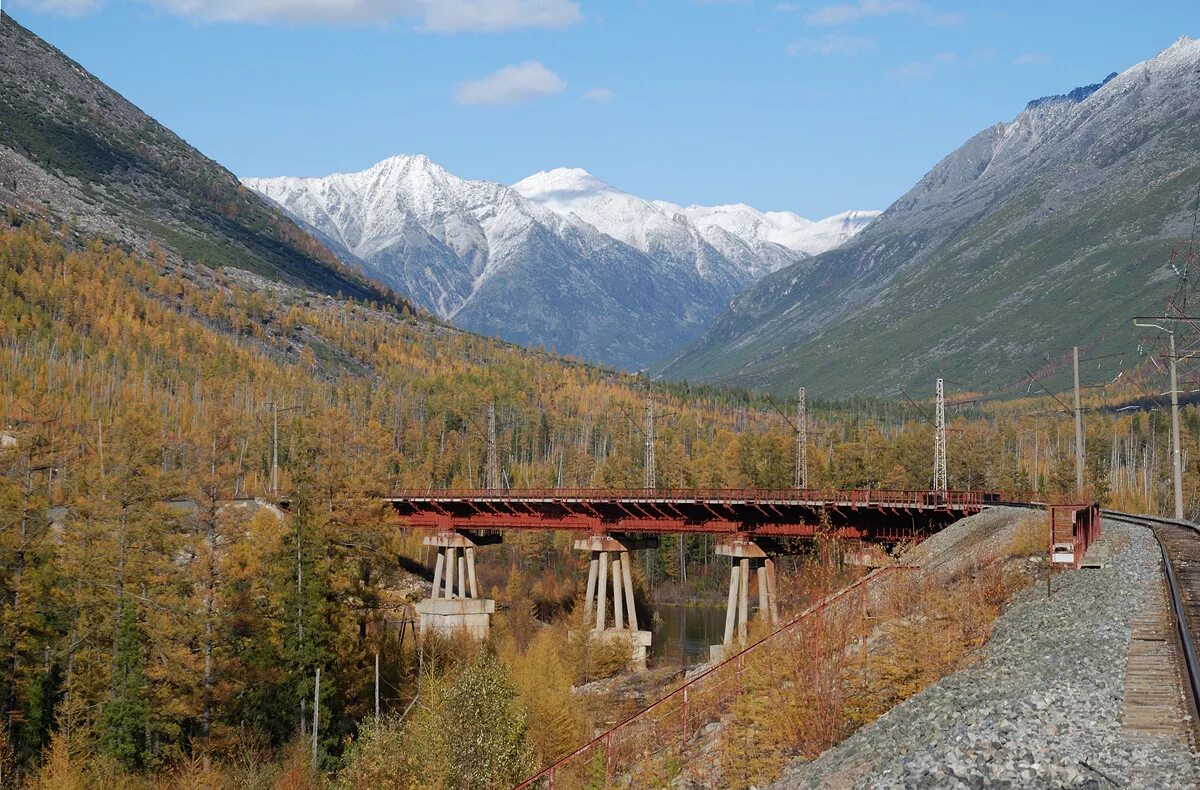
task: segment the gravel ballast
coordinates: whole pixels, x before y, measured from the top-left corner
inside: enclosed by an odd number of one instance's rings
[[[773,787],[781,789],[857,787],[888,788],[1004,787],[1021,788],[1104,787],[1194,788],[1200,783],[1197,757],[1182,740],[1168,737],[1137,740],[1122,732],[1124,674],[1132,621],[1150,601],[1160,572],[1158,544],[1147,529],[1105,520],[1103,538],[1112,552],[1108,567],[1057,573],[1049,599],[1044,583],[1020,592],[996,622],[979,664],[948,677],[919,693],[809,763],[794,763]]]

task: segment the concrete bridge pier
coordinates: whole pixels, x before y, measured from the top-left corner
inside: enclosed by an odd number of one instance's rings
[[[646,669],[648,649],[652,642],[652,631],[639,629],[632,582],[630,551],[658,547],[658,538],[633,538],[600,534],[574,540],[575,550],[590,552],[589,571],[584,603],[586,621],[595,624],[592,630],[593,637],[605,641],[620,639],[628,641],[631,649],[631,668]],[[607,599],[611,579],[612,599],[612,627],[608,627],[609,620]]]
[[[479,597],[475,560],[476,547],[500,542],[501,538],[497,535],[482,536],[467,532],[450,530],[424,536],[423,544],[437,546],[437,552],[431,596],[416,603],[421,636],[431,632],[449,635],[464,632],[478,640],[485,639],[490,630],[490,618],[496,608],[494,600]]]
[[[775,562],[759,542],[748,538],[737,538],[728,542],[718,544],[714,550],[716,555],[729,557],[731,561],[730,581],[725,624],[722,644],[710,646],[710,658],[715,661],[723,660],[747,645],[750,616],[750,600],[749,591],[751,575],[757,576],[758,610],[761,615],[768,618],[772,626],[778,628],[779,622],[776,582]]]

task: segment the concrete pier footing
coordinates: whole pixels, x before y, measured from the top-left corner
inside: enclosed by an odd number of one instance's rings
[[[491,599],[482,599],[460,598],[456,599],[430,598],[419,601],[416,605],[419,621],[420,634],[436,633],[442,635],[449,635],[465,633],[478,640],[486,639],[490,630],[490,619],[495,609],[495,602]]]

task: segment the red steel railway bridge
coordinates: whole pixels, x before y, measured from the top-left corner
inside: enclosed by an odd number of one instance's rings
[[[469,530],[565,530],[592,534],[633,533],[664,534],[694,533],[746,538],[763,537],[811,537],[823,529],[841,537],[888,542],[919,539],[962,517],[979,512],[986,505],[1000,500],[999,493],[980,491],[729,489],[577,489],[483,490],[404,490],[386,498],[410,527],[446,531]]]
[[[712,651],[718,657],[746,639],[753,584],[759,611],[779,625],[774,557],[787,552],[796,540],[822,535],[882,544],[919,540],[1001,499],[994,492],[913,490],[597,489],[485,490],[405,490],[386,496],[401,524],[428,531],[423,542],[438,549],[430,597],[417,604],[421,632],[466,630],[480,637],[487,633],[495,602],[480,597],[475,568],[476,548],[501,541],[505,532],[528,530],[558,530],[576,533],[575,549],[590,553],[584,607],[600,638],[630,640],[635,665],[643,665],[652,634],[639,628],[633,594],[630,552],[654,547],[662,534],[703,534],[717,537],[714,553],[730,558],[730,580],[723,642]]]
[[[481,637],[487,632],[495,601],[480,598],[475,570],[475,549],[502,541],[506,532],[552,529],[573,532],[575,549],[590,553],[584,615],[595,639],[628,641],[634,666],[644,666],[652,632],[639,628],[632,586],[630,552],[654,547],[663,534],[713,535],[715,554],[730,558],[730,583],[722,644],[712,646],[712,666],[523,782],[519,788],[575,787],[608,782],[643,756],[682,746],[706,726],[727,714],[742,687],[743,665],[766,645],[789,640],[803,645],[802,635],[813,628],[835,634],[832,646],[855,639],[854,622],[865,620],[869,602],[901,583],[910,567],[882,566],[812,607],[781,622],[776,598],[775,557],[795,550],[795,543],[821,535],[884,545],[920,541],[956,521],[992,505],[1013,504],[1047,510],[1052,561],[1076,567],[1100,528],[1099,506],[1012,502],[995,491],[964,491],[689,489],[577,489],[501,490],[403,490],[386,497],[402,525],[425,531],[424,543],[438,548],[430,597],[417,604],[421,631],[467,631]],[[767,636],[749,640],[751,579],[757,596],[757,611],[772,627]]]

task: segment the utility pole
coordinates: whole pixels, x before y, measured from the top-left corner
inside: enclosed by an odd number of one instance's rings
[[[948,488],[948,480],[946,454],[946,435],[944,386],[943,379],[937,378],[936,385],[934,471],[934,492],[945,493]]]
[[[1158,329],[1166,333],[1169,339],[1169,362],[1172,427],[1172,454],[1175,518],[1183,520],[1182,466],[1181,457],[1178,400],[1176,333],[1174,328],[1168,329],[1164,324],[1169,321],[1192,320],[1186,317],[1182,319],[1171,316],[1159,317],[1140,317],[1134,316],[1134,326]]]
[[[272,489],[273,497],[277,499],[279,491],[278,484],[278,404],[272,401],[272,417],[273,421],[272,442]]]
[[[795,480],[794,485],[796,489],[807,489],[808,485],[807,462],[807,430],[806,407],[806,392],[805,387],[800,387],[798,391],[797,408],[797,423],[796,428],[797,438]]]
[[[644,475],[643,486],[645,490],[656,490],[655,429],[654,401],[652,395],[647,395],[646,401],[645,424]]]
[[[320,682],[321,668],[316,668],[313,705],[312,731],[311,752],[312,765],[314,772],[317,768],[318,762],[318,740],[319,718],[319,704]]]
[[[1084,439],[1081,404],[1079,362],[1079,349],[1076,345],[1073,349],[1074,395],[1075,460],[1076,486],[1077,491],[1081,491],[1084,486],[1084,467],[1085,463],[1084,448]]]
[[[497,439],[495,404],[491,402],[488,409],[487,451],[486,488],[497,489],[501,487],[499,469]]]
[[[1169,334],[1170,366],[1171,407],[1172,417],[1172,452],[1174,488],[1175,519],[1183,520],[1182,468],[1181,459],[1177,374],[1177,368],[1175,331]]]

